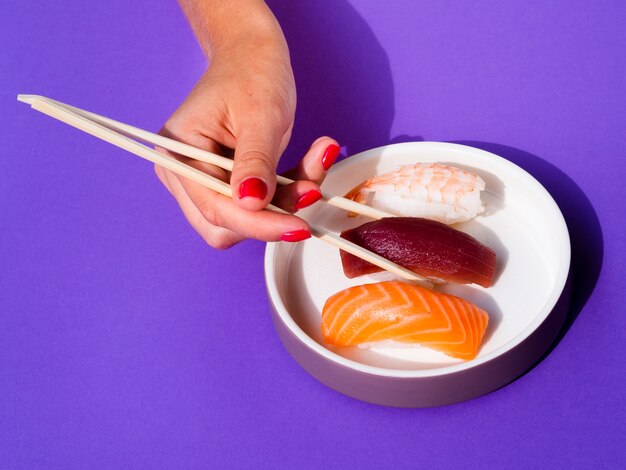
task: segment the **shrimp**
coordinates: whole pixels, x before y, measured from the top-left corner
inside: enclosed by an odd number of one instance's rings
[[[485,189],[485,181],[474,173],[456,167],[434,163],[417,163],[412,165],[404,165],[391,172],[376,176],[363,182],[347,193],[344,197],[391,213],[399,216],[428,218],[447,224],[466,222],[485,210],[479,193]]]

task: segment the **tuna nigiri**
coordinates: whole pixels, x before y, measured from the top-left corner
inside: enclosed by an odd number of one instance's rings
[[[404,165],[393,171],[367,180],[357,186],[344,196],[349,199],[380,209],[399,216],[422,217],[449,224],[467,221],[485,210],[479,193],[485,189],[485,183],[478,175],[456,167],[434,163],[417,163],[412,165]]]
[[[390,217],[367,223],[341,233],[342,237],[392,261],[420,275],[430,279],[456,283],[476,283],[486,288],[492,285],[495,271],[496,255],[494,251],[469,235],[439,222],[422,218],[402,217]],[[379,267],[346,252],[340,251],[344,274],[349,278],[381,271]]]
[[[330,344],[340,346],[349,346],[391,340],[402,343],[414,343],[434,349],[455,358],[469,360],[476,357],[488,323],[488,314],[468,301],[455,296],[431,291],[421,287],[397,281],[388,281],[379,283],[362,285],[349,288],[331,296],[324,305],[322,313],[322,334],[325,341]]]

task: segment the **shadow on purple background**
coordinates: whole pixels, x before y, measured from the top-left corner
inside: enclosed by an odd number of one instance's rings
[[[429,409],[405,410],[369,405],[331,391],[300,369],[283,349],[270,322],[264,299],[262,243],[248,242],[220,254],[205,247],[184,221],[177,208],[145,163],[28,109],[14,100],[17,92],[41,93],[156,131],[205,69],[205,60],[175,2],[42,2],[3,2],[0,41],[7,46],[0,57],[0,130],[6,154],[0,160],[0,226],[0,294],[0,468],[187,468],[250,467],[253,462],[285,468],[432,466],[439,468],[617,468],[624,459],[623,375],[615,365],[624,354],[624,332],[618,294],[623,288],[623,170],[624,62],[620,59],[625,43],[623,2],[578,2],[528,5],[520,2],[392,2],[325,0],[302,2],[270,1],[289,40],[299,93],[296,129],[281,166],[297,161],[312,140],[325,133],[337,138],[350,154],[389,143],[424,140],[457,140],[501,155],[528,170],[553,194],[568,221],[573,247],[573,299],[560,344],[537,368],[503,390],[462,404]],[[593,171],[589,171],[591,152],[596,152]]]
[[[604,248],[602,232],[598,217],[589,199],[576,183],[560,169],[539,157],[519,149],[496,143],[473,141],[456,141],[455,143],[476,147],[503,157],[521,167],[537,179],[548,191],[561,209],[569,230],[572,252],[570,278],[571,286],[571,301],[564,325],[553,345],[542,359],[554,349],[569,330],[594,290],[601,271]]]
[[[420,136],[403,135],[392,137],[390,133],[394,117],[394,89],[388,57],[369,26],[352,6],[345,2],[334,0],[322,0],[312,4],[308,2],[268,2],[282,26],[291,48],[299,52],[291,57],[299,93],[295,127],[290,146],[291,150],[283,157],[282,164],[294,165],[311,142],[321,135],[331,135],[347,148],[349,155],[385,144],[425,140]],[[485,150],[506,158],[532,174],[551,194],[561,209],[569,229],[572,247],[571,279],[572,297],[565,323],[551,350],[559,343],[574,322],[593,291],[601,270],[603,255],[603,239],[598,217],[589,199],[575,182],[561,170],[537,156],[522,150],[501,144],[466,140],[455,142]],[[317,28],[321,25],[332,30],[329,34]]]
[[[394,116],[394,89],[388,56],[366,22],[348,2],[333,0],[321,0],[314,2],[290,2],[268,1],[270,6],[281,24],[290,48],[298,54],[292,54],[292,64],[298,90],[298,105],[296,113],[296,123],[289,148],[281,160],[281,167],[294,166],[312,142],[322,135],[333,136],[351,154],[388,143]]]

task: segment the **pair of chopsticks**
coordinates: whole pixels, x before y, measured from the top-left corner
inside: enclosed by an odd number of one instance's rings
[[[232,197],[232,192],[229,184],[188,165],[169,155],[163,154],[137,141],[140,141],[161,147],[173,152],[232,171],[234,161],[212,153],[172,139],[152,133],[130,125],[38,95],[18,95],[17,100],[28,104],[34,109],[163,167],[194,181],[227,197]],[[319,239],[405,279],[432,288],[430,283],[413,272],[322,228],[310,225],[312,235]],[[388,213],[338,196],[322,193],[322,199],[330,205],[375,219],[393,216]],[[294,181],[279,175],[277,179],[278,184],[285,185]],[[280,208],[270,204],[264,209],[282,213],[288,213]]]

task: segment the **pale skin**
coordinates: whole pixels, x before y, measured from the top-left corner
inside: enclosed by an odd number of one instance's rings
[[[269,8],[261,0],[179,0],[198,40],[210,62],[210,66],[185,100],[164,125],[161,133],[212,152],[234,157],[234,168],[232,174],[211,165],[187,159],[187,163],[225,181],[230,181],[234,197],[228,198],[161,167],[155,167],[157,176],[177,201],[187,220],[210,246],[223,250],[247,238],[253,238],[265,241],[299,241],[310,237],[310,229],[306,221],[296,216],[261,210],[270,202],[292,212],[312,204],[320,197],[319,186],[339,152],[338,142],[328,137],[321,137],[314,142],[297,167],[287,173],[296,183],[276,189],[276,166],[289,141],[294,123],[296,92],[287,44],[279,25]]]

